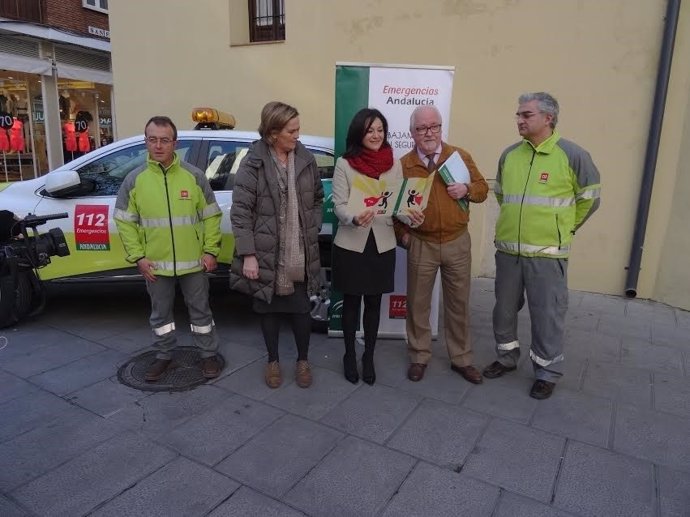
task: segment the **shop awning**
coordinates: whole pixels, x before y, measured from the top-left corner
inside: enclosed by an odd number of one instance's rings
[[[34,74],[48,75],[52,75],[52,65],[50,61],[34,58],[0,52],[0,69],[23,72]]]
[[[103,84],[112,85],[113,83],[112,72],[98,70],[60,63],[57,63],[57,74],[59,79],[70,79],[86,81]]]

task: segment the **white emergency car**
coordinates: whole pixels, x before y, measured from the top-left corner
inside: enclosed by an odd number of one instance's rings
[[[119,187],[128,173],[144,163],[147,153],[143,135],[114,142],[84,155],[36,179],[0,184],[0,207],[22,216],[32,213],[38,215],[68,212],[69,218],[51,221],[39,229],[42,233],[52,227],[60,227],[64,232],[71,254],[65,257],[55,257],[50,265],[37,272],[43,281],[60,282],[126,281],[139,277],[137,269],[125,261],[125,255],[112,214]],[[229,130],[210,130],[223,120],[223,114],[211,109],[195,109],[192,114],[198,129],[190,131],[178,131],[177,152],[181,159],[205,171],[223,215],[221,225],[223,236],[222,247],[219,259],[219,275],[226,273],[233,254],[234,244],[229,217],[235,173],[241,160],[251,143],[259,138],[258,133]],[[326,198],[324,220],[320,238],[322,246],[323,288],[320,299],[314,301],[313,317],[325,321],[328,302],[328,272],[332,226],[331,180],[334,166],[333,139],[301,135],[300,140],[315,156],[323,179]]]

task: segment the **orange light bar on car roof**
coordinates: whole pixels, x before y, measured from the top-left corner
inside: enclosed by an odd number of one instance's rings
[[[192,120],[197,123],[197,128],[232,129],[236,126],[236,120],[231,114],[225,113],[215,109],[207,107],[202,107],[198,108],[194,108],[192,112]]]

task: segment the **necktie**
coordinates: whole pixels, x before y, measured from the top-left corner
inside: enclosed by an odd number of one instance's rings
[[[430,173],[436,170],[436,165],[434,160],[435,154],[436,153],[432,153],[428,155],[426,155],[426,156],[428,160],[427,169]]]

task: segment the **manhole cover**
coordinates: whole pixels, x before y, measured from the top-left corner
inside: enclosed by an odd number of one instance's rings
[[[142,391],[182,391],[191,389],[210,380],[203,377],[201,370],[201,359],[199,349],[195,347],[179,347],[172,352],[172,362],[159,381],[153,382],[147,382],[144,378],[146,370],[155,359],[156,350],[149,351],[134,357],[118,369],[118,379],[123,384]],[[224,366],[224,357],[218,353],[218,359],[221,370]]]

